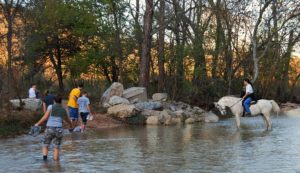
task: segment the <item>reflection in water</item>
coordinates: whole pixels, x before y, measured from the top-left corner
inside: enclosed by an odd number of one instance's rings
[[[0,140],[2,148],[0,151],[0,167],[7,172],[179,172],[255,172],[300,172],[300,125],[299,127],[300,119],[282,118],[278,118],[273,121],[275,125],[273,131],[265,131],[263,121],[259,118],[252,118],[242,119],[242,130],[237,132],[232,120],[225,120],[215,124],[203,124],[171,126],[172,127],[142,126],[100,130],[95,132],[89,131],[85,133],[75,133],[66,135],[61,151],[61,160],[57,162],[52,161],[52,153],[51,151],[47,162],[42,161],[39,142],[41,136],[36,138],[25,136],[14,139]]]

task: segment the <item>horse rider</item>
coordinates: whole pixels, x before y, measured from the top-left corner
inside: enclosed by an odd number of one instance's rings
[[[245,92],[245,93],[242,97],[242,104],[244,108],[244,112],[243,116],[251,116],[250,107],[251,101],[254,100],[254,93],[253,86],[250,80],[246,78],[243,82],[244,82]]]

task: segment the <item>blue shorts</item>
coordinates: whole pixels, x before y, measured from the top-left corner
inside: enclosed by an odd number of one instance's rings
[[[76,108],[68,107],[70,119],[73,121],[76,120],[78,120],[78,108]]]
[[[87,117],[89,114],[89,112],[80,112],[80,113],[82,120],[83,124],[85,124],[86,126],[87,121]]]

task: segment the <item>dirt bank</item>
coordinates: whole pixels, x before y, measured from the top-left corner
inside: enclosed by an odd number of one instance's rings
[[[123,123],[112,118],[109,115],[105,114],[97,113],[93,115],[94,117],[95,118],[91,121],[88,121],[87,126],[89,128],[95,129],[112,128],[123,126],[125,126],[127,125]]]

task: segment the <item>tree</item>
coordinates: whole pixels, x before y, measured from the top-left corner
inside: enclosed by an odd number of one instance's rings
[[[151,47],[152,35],[151,33],[152,29],[152,25],[153,13],[154,7],[153,0],[145,0],[146,6],[146,8],[144,16],[143,37],[142,50],[141,54],[140,69],[139,81],[139,85],[144,87],[148,87],[149,81],[150,62],[151,56]]]
[[[15,25],[16,19],[20,13],[25,0],[4,0],[0,1],[0,11],[3,15],[5,20],[7,30],[6,37],[7,60],[7,65],[8,69],[7,74],[7,79],[8,93],[10,93],[10,89],[11,81],[13,77],[13,72],[12,67],[14,54],[13,49],[14,45],[13,44],[13,38],[16,37],[16,27]]]
[[[95,19],[85,2],[69,1],[66,3],[61,0],[47,0],[39,1],[33,0],[28,8],[32,8],[29,14],[33,23],[32,27],[31,42],[27,45],[30,51],[37,51],[41,52],[38,56],[42,58],[49,58],[55,70],[57,77],[60,91],[64,92],[63,74],[68,69],[63,69],[63,65],[68,65],[67,58],[72,58],[80,52],[84,40],[88,40],[91,35],[92,37],[95,30]]]

